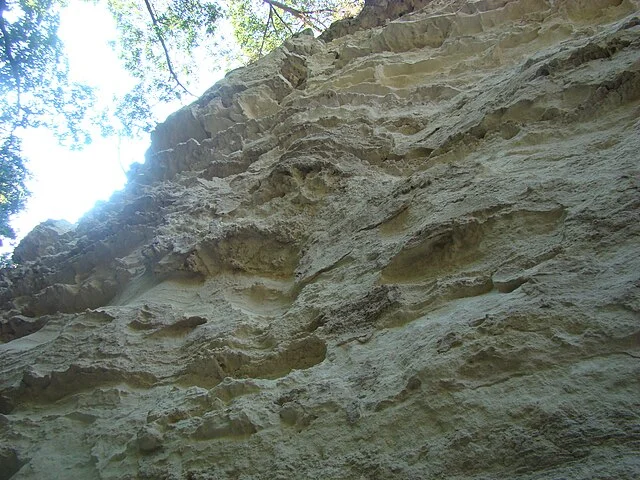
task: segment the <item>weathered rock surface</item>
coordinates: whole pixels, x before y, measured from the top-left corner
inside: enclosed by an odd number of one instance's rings
[[[254,65],[229,74],[195,103],[171,116],[156,130],[146,163],[133,172],[127,188],[86,216],[73,230],[51,222],[29,235],[16,254],[23,264],[0,277],[1,330],[0,367],[0,477],[16,479],[76,478],[81,479],[436,479],[631,479],[640,477],[640,25],[637,0],[436,0],[371,3],[359,19],[342,22],[318,39],[302,34]]]

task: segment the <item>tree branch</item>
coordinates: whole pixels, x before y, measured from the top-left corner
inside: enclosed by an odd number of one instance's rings
[[[275,7],[279,8],[304,21],[304,12],[301,11],[280,2],[276,0],[263,0],[263,2],[269,4],[270,8]]]
[[[317,18],[314,20],[325,30],[327,29],[327,25],[319,19]],[[319,31],[321,30],[316,27],[318,26],[314,27],[314,28]]]
[[[263,2],[269,4],[270,8],[275,7],[289,13],[297,18],[307,25],[319,31],[318,24],[326,29],[326,25],[317,19],[312,18],[311,15],[318,13],[336,12],[335,10],[329,9],[307,10],[299,10],[283,3],[277,0],[263,0]]]
[[[289,30],[290,34],[294,35],[293,34],[294,32],[293,31],[287,22],[284,21],[282,17],[278,14],[277,10],[273,9],[273,12],[284,26]],[[274,32],[275,30],[275,23],[274,25]],[[270,8],[274,8],[272,7],[270,6]]]
[[[271,7],[276,7],[287,12],[312,26],[311,22],[312,18],[308,15],[312,15],[315,13],[336,13],[337,10],[330,8],[319,8],[316,10],[299,10],[276,0],[261,0],[265,3],[268,3]]]
[[[178,85],[189,95],[194,96],[180,81],[178,77],[173,68],[167,46],[166,45],[159,25],[156,17],[150,4],[148,0],[144,0],[147,10],[151,18],[153,28],[163,49],[168,68],[171,75]]]
[[[258,56],[261,57],[262,55],[264,45],[267,34],[268,33],[269,23],[272,22],[272,18],[273,12],[274,10],[272,5],[269,5],[269,15],[266,24],[262,39],[262,42],[260,47]]]

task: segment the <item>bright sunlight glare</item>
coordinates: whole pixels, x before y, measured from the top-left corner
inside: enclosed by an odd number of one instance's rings
[[[20,239],[41,222],[50,219],[63,219],[74,223],[99,200],[107,200],[114,191],[123,187],[126,180],[125,173],[131,163],[143,161],[148,140],[122,140],[101,138],[97,126],[92,134],[93,142],[81,151],[71,151],[59,145],[53,134],[44,128],[27,130],[23,135],[23,152],[31,177],[26,184],[32,194],[27,203],[25,210],[13,217],[12,224],[18,236],[16,241],[5,245],[4,251],[11,251]],[[62,11],[59,35],[64,43],[70,66],[70,79],[99,88],[98,102],[108,102],[114,94],[126,92],[133,84],[133,80],[120,66],[116,55],[107,43],[116,37],[114,20],[102,5],[75,1]]]
[[[122,189],[126,181],[125,173],[133,162],[144,162],[144,153],[149,145],[149,137],[139,140],[111,138],[105,139],[100,136],[99,127],[92,134],[93,142],[80,151],[71,151],[59,145],[53,134],[45,129],[33,129],[23,133],[23,154],[27,160],[26,165],[32,176],[26,185],[32,193],[25,210],[13,217],[11,223],[17,234],[17,240],[0,247],[0,253],[12,251],[20,240],[38,224],[48,219],[62,219],[75,223],[100,200],[107,200],[115,190]],[[114,95],[126,93],[135,82],[121,66],[117,56],[109,45],[117,36],[114,20],[103,4],[72,0],[62,13],[59,34],[64,43],[70,66],[70,80],[84,83],[98,88],[97,95],[98,104],[109,104]],[[218,69],[208,75],[203,75],[196,91],[204,90],[221,78],[224,72]],[[169,105],[160,105],[157,114],[165,116],[182,106],[176,103]],[[222,25],[223,35],[229,38],[228,25]],[[228,65],[217,65],[214,67],[228,67]]]

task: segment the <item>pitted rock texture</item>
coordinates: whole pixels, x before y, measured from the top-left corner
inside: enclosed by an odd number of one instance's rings
[[[369,2],[360,17],[338,23],[318,39],[301,34],[252,66],[231,72],[196,102],[171,116],[155,131],[145,164],[132,171],[127,187],[84,217],[75,228],[53,222],[38,227],[15,252],[20,265],[0,277],[1,330],[0,365],[0,476],[15,479],[77,478],[82,479],[632,479],[640,477],[640,10],[633,0],[436,0],[405,2]]]

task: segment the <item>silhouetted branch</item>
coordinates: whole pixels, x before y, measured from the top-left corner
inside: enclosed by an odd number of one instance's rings
[[[294,33],[293,31],[287,22],[286,23],[278,13],[277,10],[273,9],[274,14],[275,14],[280,21],[289,31],[292,35]],[[270,6],[270,8],[274,8],[272,7]],[[274,27],[275,29],[275,24]]]
[[[322,26],[326,28],[323,23],[313,19],[310,15],[315,13],[328,12],[333,11],[328,9],[321,9],[313,11],[309,11],[299,10],[276,0],[263,0],[263,2],[269,4],[270,8],[275,7],[280,9],[294,16],[300,20],[306,25],[308,25],[315,29],[319,31],[320,30],[318,23]],[[278,16],[282,22],[282,18],[278,15]],[[289,27],[284,21],[283,23]]]
[[[159,25],[156,17],[150,4],[148,0],[144,0],[147,10],[151,18],[153,28],[163,49],[165,56],[168,68],[171,75],[179,86],[188,94],[194,96],[180,81],[178,77],[173,68],[170,57],[168,49],[166,45]]]
[[[260,47],[258,56],[261,57],[262,55],[264,45],[265,41],[267,35],[270,22],[272,22],[273,8],[273,6],[269,5],[269,15],[266,24],[262,39],[262,42]]]

